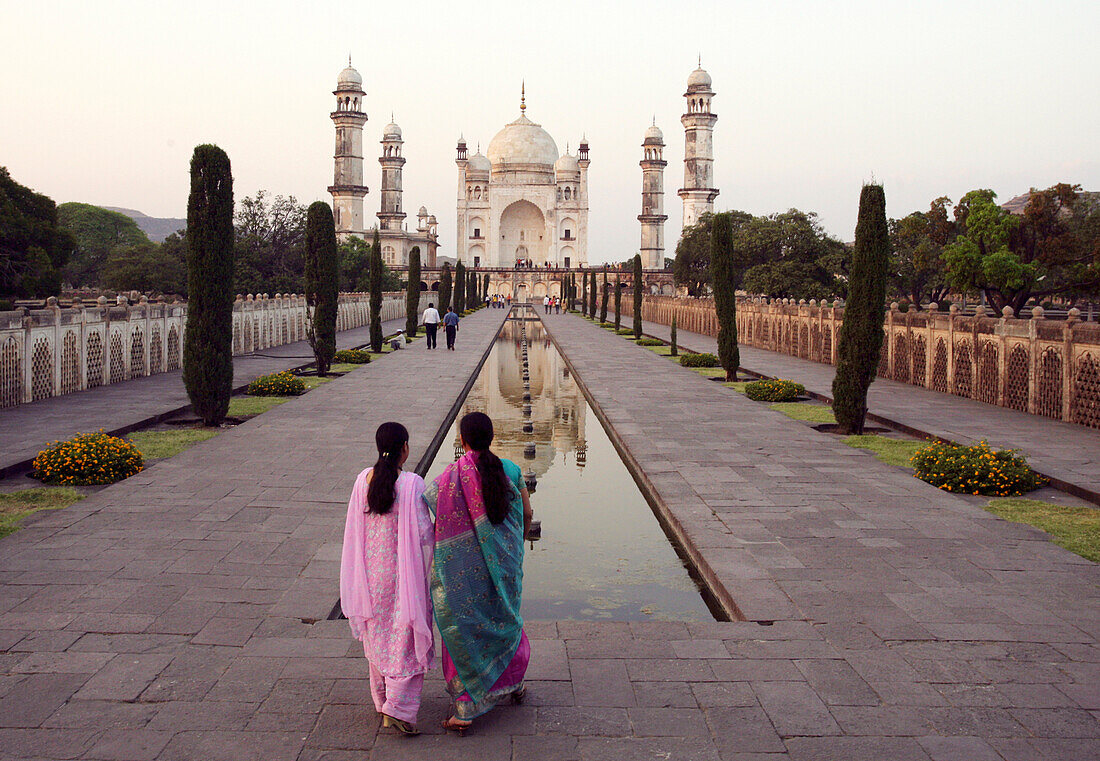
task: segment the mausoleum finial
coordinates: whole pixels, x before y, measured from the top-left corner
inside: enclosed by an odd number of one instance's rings
[[[521,115],[525,115],[526,106],[525,103],[525,81],[521,81]]]

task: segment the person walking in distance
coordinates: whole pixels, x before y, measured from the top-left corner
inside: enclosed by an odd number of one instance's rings
[[[425,327],[427,338],[427,347],[429,350],[437,348],[437,331],[440,320],[440,316],[433,303],[429,303],[428,308],[424,311],[422,321]]]
[[[454,350],[456,336],[460,320],[459,316],[454,312],[453,307],[448,307],[447,313],[444,315],[443,320],[446,336],[446,344],[448,350]]]
[[[544,313],[549,314],[550,310],[549,306],[550,304],[550,297],[545,295],[543,302],[544,309]]]

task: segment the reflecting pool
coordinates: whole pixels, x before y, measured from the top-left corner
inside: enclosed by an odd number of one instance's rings
[[[528,619],[672,620],[713,620],[700,590],[672,546],[560,356],[536,318],[524,321],[508,319],[458,417],[475,410],[490,415],[495,427],[494,452],[517,463],[530,479],[532,472],[538,483],[531,498],[536,520],[541,522],[541,539],[528,543],[524,567],[523,614]],[[433,478],[462,453],[456,419],[426,477]],[[523,379],[522,329],[525,324],[528,344],[528,382]]]

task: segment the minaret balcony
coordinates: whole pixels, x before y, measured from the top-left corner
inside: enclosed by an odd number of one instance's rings
[[[369,192],[369,188],[364,185],[334,185],[328,187],[327,190],[330,194],[366,194]]]

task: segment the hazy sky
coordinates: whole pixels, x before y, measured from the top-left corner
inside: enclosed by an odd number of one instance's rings
[[[520,80],[526,78],[528,116],[546,127],[562,151],[586,133],[591,144],[589,261],[624,260],[639,248],[641,138],[653,115],[665,134],[667,239],[671,257],[681,223],[683,89],[699,53],[715,84],[717,208],[768,213],[794,207],[819,212],[827,229],[845,241],[852,239],[860,184],[872,178],[884,184],[891,217],[926,208],[933,198],[989,186],[1003,199],[1064,180],[1100,191],[1100,100],[1095,96],[1100,65],[1100,2],[1045,2],[894,2],[602,2],[275,2],[61,2],[0,0],[0,160],[17,180],[56,199],[135,208],[153,216],[185,216],[190,152],[197,143],[216,142],[231,155],[238,199],[261,188],[307,202],[328,197],[333,161],[332,90],[350,52],[367,90],[365,135],[368,219],[378,210],[378,140],[392,110],[405,137],[405,208],[411,219],[422,204],[439,218],[444,255],[454,255],[457,136],[483,148],[500,128],[518,115]]]

